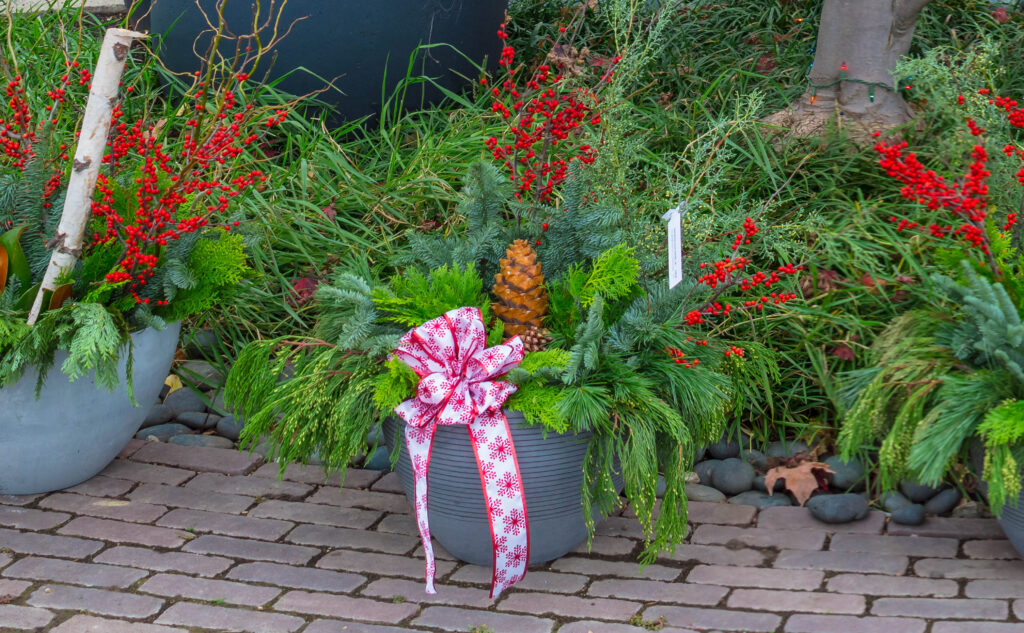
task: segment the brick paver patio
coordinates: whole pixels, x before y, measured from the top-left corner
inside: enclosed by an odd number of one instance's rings
[[[772,508],[757,515],[752,507],[692,502],[694,529],[689,543],[641,572],[632,558],[639,548],[639,528],[629,517],[610,517],[600,528],[591,553],[580,552],[531,571],[525,581],[492,603],[487,596],[488,569],[458,563],[439,550],[437,596],[424,594],[418,536],[394,476],[363,470],[351,471],[342,491],[316,467],[290,467],[283,482],[276,481],[277,466],[240,452],[134,441],[113,465],[90,481],[64,492],[27,497],[0,497],[0,631],[44,631],[56,633],[176,633],[210,631],[261,633],[396,633],[400,631],[467,631],[503,633],[641,633],[663,624],[663,632],[724,631],[787,633],[1024,633],[1024,567],[992,519],[932,519],[917,530],[886,524],[881,513],[847,526],[826,526],[799,508]]]

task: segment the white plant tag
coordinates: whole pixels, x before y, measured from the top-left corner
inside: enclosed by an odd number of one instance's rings
[[[679,206],[665,213],[662,219],[668,222],[667,231],[668,271],[668,281],[670,290],[682,280],[681,241],[681,210],[685,208],[686,203],[682,202]]]

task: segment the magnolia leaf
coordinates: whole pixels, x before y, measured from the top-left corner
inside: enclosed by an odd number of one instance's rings
[[[15,304],[15,309],[19,311],[26,311],[30,310],[34,301],[36,294],[40,291],[41,284],[35,284],[35,285],[27,289],[21,296]]]
[[[9,258],[6,249],[0,244],[0,293],[3,293],[4,289],[5,289],[9,263]]]
[[[768,471],[765,476],[765,486],[771,496],[775,482],[780,479],[784,480],[785,488],[794,495],[799,505],[803,506],[815,491],[822,487],[825,474],[834,474],[827,464],[815,461],[807,461],[791,467],[779,466]]]
[[[67,300],[71,298],[73,289],[73,285],[69,283],[60,286],[55,290],[53,292],[49,300],[49,309],[53,310],[61,307]]]
[[[20,243],[21,236],[27,227],[23,226],[13,228],[0,235],[0,244],[6,251],[8,260],[7,265],[9,273],[19,279],[22,288],[28,287],[31,283],[31,274],[28,262]],[[6,273],[3,277],[6,279]]]

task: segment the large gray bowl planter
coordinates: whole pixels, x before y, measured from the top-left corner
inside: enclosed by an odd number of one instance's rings
[[[523,416],[519,412],[506,411],[512,434],[525,492],[530,531],[530,564],[536,564],[556,559],[573,550],[586,540],[587,532],[583,516],[581,494],[584,459],[590,435],[544,433],[540,427],[525,427]],[[456,558],[475,565],[489,566],[493,564],[492,541],[478,469],[466,427],[462,426],[439,426],[433,442],[428,479],[428,507],[431,534]],[[414,482],[411,464],[403,441],[396,472],[410,503],[414,497]],[[390,448],[395,440],[400,420],[390,417],[384,424],[384,438]]]
[[[60,368],[66,357],[65,352],[58,352],[54,367],[50,369],[39,399],[34,395],[39,372],[29,369],[19,382],[0,389],[0,494],[36,494],[70,487],[90,478],[105,468],[119,453],[138,430],[149,408],[157,398],[168,373],[177,343],[181,324],[175,323],[160,331],[149,329],[133,334],[134,394],[141,406],[133,406],[124,388],[111,392],[96,385],[91,375],[71,382]],[[120,363],[122,382],[126,375],[126,357]]]
[[[1002,514],[999,520],[1000,525],[1007,537],[1018,553],[1024,556],[1024,491],[1018,498],[1015,507],[1008,504],[1003,507]]]

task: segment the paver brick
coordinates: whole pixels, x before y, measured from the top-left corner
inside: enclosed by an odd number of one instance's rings
[[[341,482],[340,473],[332,473],[328,478],[323,467],[319,466],[296,464],[290,464],[285,469],[283,479],[313,485],[324,485],[337,488]],[[375,470],[347,468],[343,487],[361,489],[368,488],[384,474]],[[281,474],[281,468],[279,464],[270,463],[262,466],[252,475],[256,477],[273,478],[279,478]]]
[[[5,630],[19,630],[36,631],[40,630],[50,622],[54,616],[52,612],[39,608],[0,604],[0,623],[4,624]]]
[[[1024,595],[1024,580],[973,580],[967,583],[965,590],[965,595],[969,598],[986,598],[990,599],[1009,598],[1017,598]]]
[[[745,528],[730,526],[708,525],[700,525],[694,532],[691,541],[696,544],[758,547],[768,547],[782,549],[820,550],[824,544],[826,532],[822,530],[791,530],[760,528]]]
[[[253,455],[232,449],[219,449],[206,447],[188,446],[159,442],[149,442],[131,456],[133,461],[161,464],[190,470],[238,475],[245,474],[253,470],[264,461],[261,455]]]
[[[627,620],[642,607],[641,603],[617,599],[599,598],[588,598],[532,592],[516,592],[511,594],[497,605],[497,609],[503,611],[513,611],[534,614],[542,614],[551,613],[559,616],[576,617],[585,617],[612,620]]]
[[[335,617],[342,617],[375,622],[396,623],[407,618],[416,612],[419,607],[414,604],[377,601],[367,598],[357,598],[341,595],[300,591],[289,591],[274,604],[274,610]]]
[[[413,550],[421,540],[415,537],[367,530],[359,530],[318,525],[306,525],[298,526],[287,535],[286,540],[290,542],[300,544],[376,551],[395,554],[405,554]]]
[[[768,556],[761,550],[728,547],[709,545],[683,544],[677,546],[672,554],[662,553],[660,559],[682,562],[696,562],[714,565],[741,566],[749,566],[754,567],[762,565]]]
[[[596,554],[606,556],[628,556],[639,546],[635,540],[626,538],[600,535],[596,535],[592,540],[590,544],[583,542],[573,552],[581,554]]]
[[[119,499],[111,499],[81,495],[60,493],[47,496],[38,504],[42,507],[82,515],[140,523],[150,523],[168,511],[164,506]]]
[[[642,614],[644,619],[655,621],[662,617],[667,625],[703,630],[708,629],[726,631],[739,631],[746,633],[774,632],[781,622],[780,616],[768,613],[745,612],[722,609],[710,609],[702,608],[655,605],[646,609]]]
[[[783,550],[777,557],[772,566],[781,569],[807,569],[829,571],[871,573],[898,575],[905,573],[909,563],[909,557],[891,554],[875,554],[864,552],[830,551],[807,551]]]
[[[872,606],[871,613],[875,615],[890,616],[906,616],[930,619],[960,619],[997,620],[1006,619],[1009,611],[1006,601],[975,599],[937,598],[877,598]]]
[[[447,585],[434,594],[427,594],[424,590],[423,582],[396,578],[384,578],[373,581],[361,591],[361,595],[386,599],[398,596],[409,602],[415,603],[487,608],[493,603],[488,589],[473,587],[464,587],[452,585]]]
[[[724,525],[751,525],[757,514],[757,509],[752,506],[732,504],[701,502],[694,501],[688,503],[688,520],[692,523],[704,524],[706,523]]]
[[[169,506],[224,513],[232,513],[237,514],[246,510],[254,503],[254,499],[246,496],[207,491],[201,491],[179,487],[154,484],[146,484],[139,487],[129,494],[130,499]],[[203,448],[201,447],[186,447],[190,448]]]
[[[246,560],[257,560],[295,564],[305,564],[320,552],[313,548],[287,544],[273,543],[213,535],[203,535],[187,544],[183,549],[188,552],[219,555]]]
[[[58,533],[76,536],[86,536],[119,543],[129,543],[157,547],[177,548],[192,535],[182,531],[148,525],[110,520],[91,517],[78,517],[59,529]]]
[[[6,577],[60,582],[93,587],[104,587],[121,588],[128,587],[147,575],[145,571],[102,564],[82,563],[57,559],[37,557],[32,556],[20,560],[3,572]]]
[[[283,587],[306,589],[339,593],[347,593],[352,592],[367,581],[365,577],[357,574],[263,562],[240,564],[228,573],[227,578],[244,581],[271,584]]]
[[[646,633],[652,629],[626,624],[619,624],[589,620],[580,620],[563,625],[558,629],[558,633]],[[699,633],[691,629],[681,629],[673,627],[671,628],[659,628],[658,630],[664,633]]]
[[[42,494],[18,495],[12,495],[0,494],[0,504],[15,506],[24,506],[29,505],[42,496]]]
[[[103,547],[102,543],[92,540],[87,540],[47,534],[40,534],[0,529],[0,541],[6,549],[17,553],[28,554],[44,554],[50,556],[76,559],[85,557],[94,553]]]
[[[365,529],[372,525],[382,516],[383,512],[365,510],[353,508],[342,508],[324,505],[318,505],[277,500],[262,502],[249,512],[248,516],[263,518],[273,518],[303,523],[310,523],[357,529]]]
[[[543,591],[557,593],[576,593],[584,588],[589,579],[585,576],[573,574],[551,572],[540,570],[531,570],[520,582],[515,585],[518,590],[535,591]],[[466,564],[459,568],[451,577],[451,581],[490,585],[492,578],[492,571],[490,567]]]
[[[1024,623],[1003,623],[979,621],[946,621],[933,623],[932,633],[1024,633]]]
[[[959,585],[954,580],[909,577],[856,574],[841,574],[828,579],[827,588],[830,592],[890,596],[939,597],[952,597],[957,595],[959,591]]]
[[[1015,600],[1013,604],[1013,611],[1015,616],[1019,619],[1024,619],[1024,604],[1024,600]]]
[[[645,538],[641,527],[638,521],[630,518],[614,516],[610,516],[597,524],[595,532],[598,535],[620,537],[641,540]]]
[[[415,625],[437,628],[448,631],[467,631],[474,627],[487,627],[495,633],[550,633],[556,624],[552,620],[533,616],[519,615],[464,609],[442,606],[432,606],[423,610],[412,622]]]
[[[35,591],[26,602],[31,605],[59,610],[85,611],[91,613],[126,618],[143,619],[151,616],[160,611],[164,604],[162,599],[100,589],[77,587],[56,584],[46,586]]]
[[[18,580],[10,580],[0,579],[0,605],[9,602],[19,597],[30,587],[32,583]]]
[[[118,457],[123,458],[128,458],[144,446],[147,441],[134,438],[132,438],[123,449],[119,452]]]
[[[59,512],[51,512],[35,509],[0,505],[0,525],[13,528],[28,530],[49,530],[61,524],[70,519],[71,515]]]
[[[373,491],[400,494],[404,494],[404,490],[396,472],[388,472],[382,476],[369,488]]]
[[[52,629],[50,633],[187,633],[184,629],[168,627],[159,625],[120,621],[86,615],[77,615]]]
[[[864,596],[845,594],[825,594],[817,592],[803,592],[757,589],[739,589],[732,592],[726,605],[731,608],[770,611],[860,615],[865,612],[866,602]]]
[[[388,514],[376,525],[376,531],[413,536],[418,536],[418,528],[413,516],[408,514]]]
[[[103,497],[120,497],[129,491],[133,486],[135,482],[101,475],[97,475],[86,481],[64,491],[67,492],[90,496]]]
[[[642,578],[667,581],[676,579],[681,573],[681,569],[654,564],[641,568],[639,564],[631,562],[605,561],[599,559],[579,557],[563,557],[553,562],[550,568],[556,571],[585,574],[591,576],[617,576],[625,578]]]
[[[944,559],[921,559],[914,564],[914,570],[917,576],[931,578],[980,579],[1024,580],[1024,561],[1017,560],[1011,561],[992,560]]]
[[[964,554],[970,558],[979,559],[996,559],[1017,560],[1021,556],[1008,540],[1000,539],[987,539],[985,540],[970,540],[963,543],[963,548]]]
[[[266,604],[280,594],[281,590],[276,588],[257,586],[222,580],[204,579],[174,574],[158,574],[147,580],[138,590],[142,592],[173,598],[178,597],[208,601],[221,600],[228,604],[248,606],[258,606]]]
[[[179,485],[195,476],[196,472],[171,467],[147,464],[121,459],[116,459],[101,472],[102,476],[121,479],[131,482],[137,482],[153,484],[162,484],[174,486]]]
[[[956,539],[924,537],[911,537],[837,533],[832,538],[828,549],[834,551],[857,552],[880,554],[891,554],[915,557],[956,558],[958,551],[959,544]]]
[[[799,590],[814,590],[820,586],[825,575],[822,571],[802,570],[791,570],[701,565],[694,568],[687,578],[687,582],[718,585],[729,587],[746,587]]]
[[[313,487],[302,483],[280,480],[275,477],[225,475],[217,473],[200,473],[186,484],[184,488],[240,495],[297,501],[302,499],[313,491]]]
[[[927,624],[924,620],[905,618],[881,617],[862,617],[839,615],[818,615],[796,614],[789,618],[784,629],[785,633],[924,633]]]
[[[424,560],[420,557],[399,556],[379,553],[373,553],[348,550],[337,550],[327,554],[316,563],[317,567],[337,570],[374,573],[386,576],[401,576],[422,579],[424,574]],[[437,576],[442,576],[454,569],[455,564],[447,560],[435,560]]]
[[[273,519],[266,519],[189,509],[175,509],[165,515],[156,523],[160,526],[188,529],[198,532],[210,532],[218,534],[274,541],[278,539],[294,527],[294,523]]]
[[[872,511],[863,519],[847,523],[837,524],[831,524],[820,521],[812,516],[807,508],[790,506],[766,508],[759,513],[756,525],[761,528],[788,530],[801,534],[808,530],[818,530],[835,533],[881,534],[885,523],[885,516],[882,512]]]
[[[930,517],[920,526],[911,526],[892,523],[888,527],[888,534],[893,535],[910,535],[957,538],[962,539],[1001,539],[1005,536],[996,519],[964,518]]]
[[[341,507],[355,507],[393,513],[407,513],[411,512],[409,503],[404,495],[345,488],[325,487],[319,490],[308,499],[309,503],[331,505]]]
[[[412,629],[405,626],[399,627],[395,627],[387,625],[377,625],[346,621],[332,620],[317,620],[308,626],[303,633],[414,633],[422,631],[421,629]]]
[[[156,619],[156,624],[178,625],[227,631],[234,633],[292,633],[305,624],[303,619],[289,615],[254,611],[246,609],[221,607],[185,602],[181,602],[173,605]]]
[[[221,573],[234,563],[229,559],[212,556],[180,552],[170,552],[160,553],[148,548],[117,546],[101,553],[95,558],[95,562],[139,568],[160,572],[172,571],[193,575],[212,577]]]
[[[728,591],[728,588],[712,585],[690,584],[643,580],[599,580],[593,582],[587,591],[588,595],[603,597],[610,597],[648,602],[659,602],[679,604],[710,606],[718,604]]]

